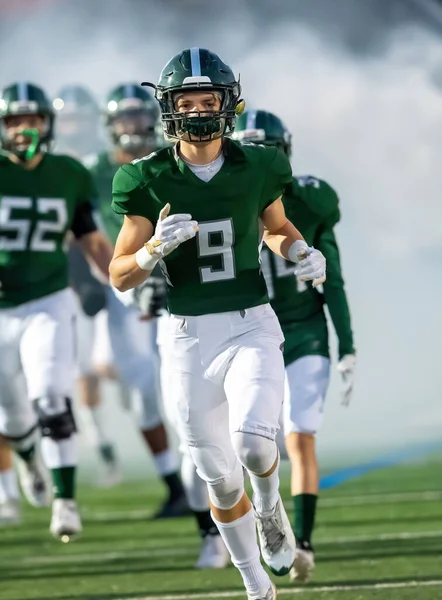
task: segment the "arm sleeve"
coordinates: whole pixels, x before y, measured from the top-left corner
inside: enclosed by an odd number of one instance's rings
[[[323,286],[325,299],[338,339],[339,347],[339,359],[348,354],[354,354],[355,350],[351,325],[351,319],[340,262],[339,250],[333,229],[326,227],[318,237],[316,242],[316,246],[324,255],[327,261],[327,278]]]
[[[280,150],[276,148],[271,148],[273,154],[268,167],[262,195],[260,208],[262,212],[271,204],[281,196],[282,196],[287,186],[292,183],[293,177],[290,163],[286,155]]]
[[[120,167],[113,179],[112,192],[112,209],[118,214],[124,215],[141,216],[149,219],[154,225],[158,216],[151,214],[149,197],[147,188],[142,184],[132,171],[133,165],[130,164]]]
[[[77,239],[87,234],[97,230],[97,226],[93,214],[94,207],[98,194],[92,175],[84,166],[78,163],[78,168],[82,170],[79,175],[81,183],[79,187],[75,211],[72,223],[70,228],[74,235]]]
[[[85,235],[93,232],[97,230],[97,226],[93,216],[93,208],[91,202],[85,200],[81,205],[77,205],[71,226],[71,230],[77,240],[78,239]]]

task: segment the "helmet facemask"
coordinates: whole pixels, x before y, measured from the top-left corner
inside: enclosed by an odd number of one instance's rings
[[[111,140],[113,145],[129,153],[137,153],[141,151],[154,151],[158,145],[157,121],[155,113],[144,108],[123,110],[107,118],[107,126]]]
[[[41,125],[34,127],[20,127],[20,125],[14,125],[13,120],[15,116],[20,116],[20,113],[8,115],[0,119],[0,136],[2,148],[8,152],[15,155],[22,163],[32,159],[38,152],[49,150],[52,139],[53,123],[53,115],[42,113],[22,113],[22,116],[37,116],[41,117],[42,121]]]

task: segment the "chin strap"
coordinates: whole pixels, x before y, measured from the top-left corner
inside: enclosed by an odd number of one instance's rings
[[[23,130],[23,135],[31,138],[31,142],[27,149],[25,153],[25,160],[28,161],[32,159],[38,151],[40,140],[40,135],[38,129],[34,128],[30,129]]]

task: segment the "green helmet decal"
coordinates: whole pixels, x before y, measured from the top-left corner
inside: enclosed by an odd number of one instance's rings
[[[186,139],[192,142],[201,142],[230,134],[234,131],[236,115],[243,110],[244,103],[240,98],[241,89],[240,82],[235,77],[231,68],[222,61],[218,55],[206,49],[196,48],[184,50],[172,58],[162,70],[158,85],[146,82],[142,84],[155,88],[155,96],[160,105],[163,129],[167,137],[177,139]],[[180,94],[197,91],[216,94],[220,100],[220,107],[217,111],[212,110],[185,112],[177,111],[175,101]]]
[[[108,94],[103,112],[106,126],[113,144],[120,147],[129,152],[137,152],[143,150],[155,150],[159,144],[158,125],[160,112],[158,105],[151,94],[138,84],[128,83],[117,86]]]
[[[236,129],[233,137],[238,140],[242,141],[267,145],[273,145],[278,147],[282,150],[289,156],[291,155],[291,135],[282,121],[275,114],[262,110],[250,110],[243,113],[237,120]]]
[[[29,160],[40,150],[48,150],[53,139],[54,112],[50,100],[41,88],[29,82],[17,82],[3,89],[0,94],[0,143],[2,148],[17,155],[23,161]],[[15,137],[10,136],[6,122],[7,118],[18,115],[38,115],[44,118],[44,125],[42,130],[32,129],[27,129],[21,132],[29,139],[29,143],[23,144],[18,144]]]

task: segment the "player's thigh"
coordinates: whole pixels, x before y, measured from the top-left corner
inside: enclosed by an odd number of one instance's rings
[[[72,397],[75,366],[74,355],[74,323],[75,309],[71,289],[66,289],[32,303],[31,311],[27,318],[20,344],[20,355],[28,392],[28,397],[32,400],[45,396],[55,396]]]
[[[232,432],[239,431],[258,434],[274,440],[279,428],[279,417],[284,396],[284,364],[282,350],[283,336],[276,318],[270,307],[257,307],[249,317],[249,330],[244,332],[238,339],[239,347],[234,356],[225,377],[224,385],[230,408],[230,428]]]
[[[229,429],[229,407],[222,387],[205,377],[201,362],[198,339],[180,331],[179,318],[171,316],[171,335],[169,349],[169,382],[168,391],[172,405],[171,409],[178,415],[178,429],[181,440],[189,449],[201,477],[210,483],[228,476],[235,469],[236,457],[230,440]]]
[[[95,340],[96,324],[96,317],[90,317],[85,314],[78,304],[75,316],[75,323],[74,327],[75,341],[75,357],[79,376],[86,376],[94,373],[93,356],[93,352]]]
[[[330,364],[330,359],[319,355],[309,355],[298,359],[286,367],[284,414],[284,435],[294,432],[310,434],[315,434],[319,429],[323,420],[325,398],[329,382]]]
[[[108,315],[108,311],[104,309],[98,313],[95,318],[95,337],[93,341],[92,360],[94,366],[110,366],[114,363],[114,358],[111,345],[109,332]]]

